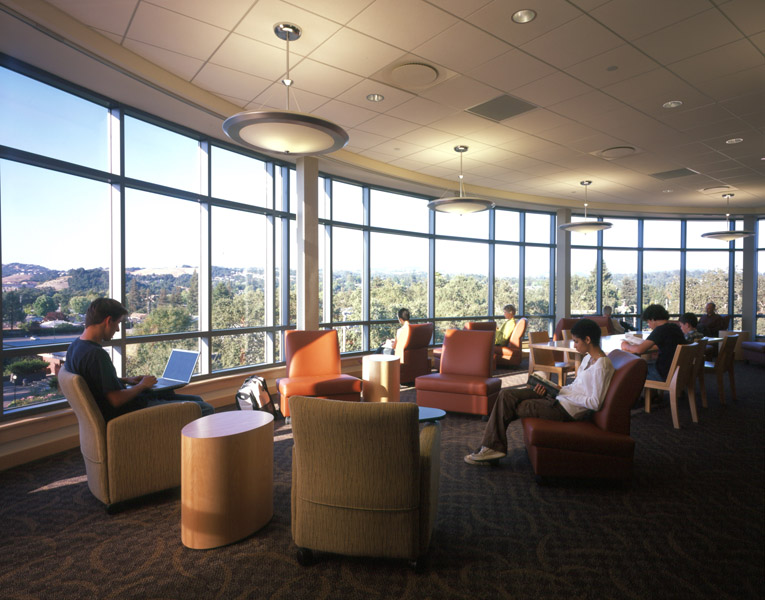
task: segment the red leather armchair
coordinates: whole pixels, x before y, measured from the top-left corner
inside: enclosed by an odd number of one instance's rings
[[[490,377],[490,367],[494,334],[490,331],[476,331],[449,329],[445,333],[440,369],[439,373],[420,376],[415,379],[415,385],[418,405],[443,409],[447,411],[484,415],[488,415],[493,407],[501,386],[500,379]]]
[[[286,377],[277,379],[277,387],[280,393],[282,414],[286,417],[290,417],[289,400],[290,396],[310,396],[337,400],[360,401],[362,383],[360,379],[342,373],[337,330],[315,331],[291,330],[285,332]]]
[[[523,435],[528,454],[537,477],[554,476],[629,479],[632,474],[635,441],[630,436],[630,410],[639,397],[645,382],[647,369],[645,361],[639,357],[619,350],[615,350],[608,354],[616,370],[611,381],[601,410],[594,414],[592,421],[559,422],[533,418],[522,418]]]
[[[527,327],[527,319],[523,318],[517,321],[510,338],[506,346],[495,346],[493,348],[496,361],[496,366],[516,366],[520,364],[523,356],[522,349],[522,340],[525,334]]]
[[[561,318],[558,322],[554,331],[553,340],[562,340],[562,330],[570,330],[575,323],[581,319],[578,318]],[[606,327],[608,331],[608,335],[614,335],[615,333],[611,319],[604,316],[587,316],[586,318],[591,320],[601,327]]]
[[[397,331],[395,354],[400,360],[400,379],[401,383],[414,381],[417,376],[430,373],[431,369],[428,353],[428,349],[433,333],[433,324],[429,323],[404,325]]]

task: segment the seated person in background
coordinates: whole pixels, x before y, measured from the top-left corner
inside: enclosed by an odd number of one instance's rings
[[[506,320],[502,325],[497,328],[495,335],[494,345],[500,347],[507,346],[516,324],[515,318],[516,310],[515,306],[511,304],[508,304],[503,307],[504,316]]]
[[[624,340],[621,345],[622,350],[636,354],[644,354],[658,348],[658,355],[655,361],[648,361],[648,370],[647,379],[657,381],[665,381],[672,363],[677,346],[685,343],[683,332],[677,324],[668,322],[669,315],[666,309],[660,305],[654,304],[649,306],[644,310],[642,318],[653,332],[640,345],[633,345]]]
[[[723,319],[716,311],[716,305],[712,302],[708,302],[705,307],[705,313],[700,319],[698,323],[698,330],[708,337],[718,337],[721,329],[723,329]]]
[[[128,313],[126,309],[116,300],[105,298],[98,298],[92,302],[87,311],[85,319],[85,329],[81,336],[72,342],[68,349],[64,367],[72,373],[80,375],[84,378],[106,422],[125,413],[169,402],[194,401],[201,407],[203,416],[214,413],[214,408],[197,396],[175,394],[172,390],[151,392],[151,387],[157,382],[156,377],[150,375],[125,378],[119,378],[109,356],[102,346],[116,334]]]
[[[486,464],[490,461],[504,457],[507,452],[507,427],[513,420],[526,417],[535,417],[557,421],[573,421],[588,419],[592,412],[600,410],[615,369],[610,360],[600,348],[601,329],[593,320],[584,318],[576,322],[571,330],[575,349],[585,355],[575,379],[571,384],[560,388],[556,398],[549,397],[544,386],[539,384],[532,389],[501,389],[488,421],[479,450],[466,456],[464,460],[470,464]]]
[[[603,306],[603,316],[608,317],[610,320],[615,334],[621,334],[625,333],[625,329],[617,319],[612,317],[612,307],[608,306]]]
[[[679,317],[680,327],[685,337],[686,343],[693,343],[700,339],[704,338],[704,334],[697,330],[698,320],[695,314],[691,313],[686,313]]]
[[[401,326],[396,334],[396,338],[390,338],[385,341],[382,352],[387,355],[392,355],[395,353],[396,341],[401,331],[404,327],[409,327],[410,315],[410,311],[405,308],[399,309],[397,314],[399,322]]]

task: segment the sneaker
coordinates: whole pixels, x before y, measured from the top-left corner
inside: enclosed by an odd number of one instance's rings
[[[506,456],[506,453],[500,452],[484,446],[482,446],[478,452],[466,455],[464,459],[467,464],[488,464],[492,461],[497,461]]]

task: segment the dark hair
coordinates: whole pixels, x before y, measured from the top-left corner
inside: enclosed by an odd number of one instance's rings
[[[603,306],[603,311],[605,314],[608,310],[608,312],[612,312],[612,310],[613,310],[611,306],[605,305],[607,306]]]
[[[406,308],[402,308],[398,310],[398,318],[403,320],[405,321],[409,321],[410,319],[410,311]]]
[[[698,324],[698,320],[695,314],[690,312],[686,312],[678,318],[678,322],[687,324],[694,328],[696,328]]]
[[[503,312],[511,312],[514,314],[517,312],[516,307],[512,304],[508,304],[503,307]]]
[[[582,318],[573,325],[571,329],[571,334],[581,340],[585,340],[585,337],[589,337],[592,344],[600,347],[601,331],[600,326],[591,319]]]
[[[654,321],[665,320],[669,320],[669,314],[667,310],[662,306],[657,304],[652,304],[645,308],[642,315],[642,319],[645,321],[654,320]]]
[[[116,300],[108,298],[98,298],[90,304],[87,310],[85,318],[85,327],[102,323],[108,317],[117,320],[129,313],[122,304]]]

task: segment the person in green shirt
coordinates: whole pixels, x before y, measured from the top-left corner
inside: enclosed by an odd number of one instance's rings
[[[516,324],[515,318],[516,310],[515,305],[509,304],[502,307],[506,321],[496,329],[494,345],[499,346],[506,346],[509,341]]]

